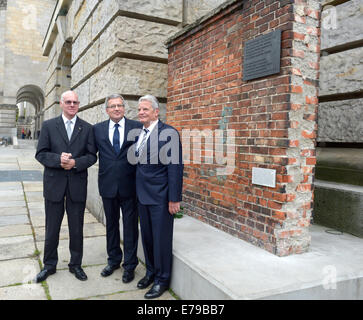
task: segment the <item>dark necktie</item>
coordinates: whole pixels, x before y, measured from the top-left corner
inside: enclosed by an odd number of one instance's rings
[[[114,129],[113,142],[113,146],[116,152],[116,154],[118,154],[120,150],[120,140],[119,129],[118,131],[119,124],[115,124]]]
[[[147,139],[147,135],[149,131],[148,129],[142,129],[144,130],[144,134],[141,144],[140,143],[139,147],[136,152],[136,156],[138,157],[140,155],[145,144]]]

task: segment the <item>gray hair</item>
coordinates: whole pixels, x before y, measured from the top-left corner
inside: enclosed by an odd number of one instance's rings
[[[64,96],[67,94],[71,93],[75,93],[77,95],[77,99],[78,97],[77,93],[71,90],[68,90],[66,91],[61,94],[60,101],[64,102]]]
[[[109,107],[108,106],[108,101],[112,99],[114,99],[121,98],[121,99],[123,102],[125,108],[127,107],[127,103],[126,102],[122,96],[123,95],[117,94],[112,94],[108,96],[105,99],[105,108]]]
[[[145,95],[139,98],[138,102],[140,103],[141,101],[145,100],[150,102],[152,106],[153,109],[156,110],[154,109],[159,109],[159,103],[156,97],[152,95],[148,94],[146,95]]]

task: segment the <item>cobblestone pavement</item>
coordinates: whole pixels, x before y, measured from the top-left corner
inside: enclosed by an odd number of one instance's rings
[[[0,147],[0,300],[53,300],[76,299],[109,300],[142,300],[145,293],[148,289],[141,290],[136,287],[137,282],[145,275],[145,267],[140,262],[136,269],[135,278],[131,283],[126,284],[122,282],[122,268],[118,269],[110,277],[104,278],[99,274],[107,262],[106,247],[105,226],[97,221],[91,213],[85,210],[83,267],[88,277],[88,281],[79,281],[68,270],[67,265],[70,257],[68,247],[69,243],[67,219],[63,219],[58,250],[59,260],[56,273],[40,284],[33,283],[36,274],[41,270],[43,255],[45,224],[42,173],[43,168],[34,158],[35,150],[33,141],[22,141],[21,149],[13,149],[12,146]],[[165,292],[159,299],[164,300],[171,300],[175,299],[169,292]]]

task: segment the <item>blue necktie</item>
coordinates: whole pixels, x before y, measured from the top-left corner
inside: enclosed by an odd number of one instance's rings
[[[118,131],[119,124],[115,124],[114,129],[113,142],[113,146],[116,152],[116,154],[118,154],[120,150],[120,140],[119,129]]]
[[[143,129],[144,131],[144,135],[141,143],[139,147],[136,151],[136,155],[138,158],[141,153],[147,139],[147,135],[149,131],[148,129]]]

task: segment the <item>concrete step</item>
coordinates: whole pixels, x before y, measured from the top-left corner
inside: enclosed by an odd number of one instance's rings
[[[37,144],[37,140],[25,139],[17,139],[17,143],[15,144],[14,142],[13,148],[20,149],[33,149],[35,150]]]
[[[315,180],[314,203],[314,221],[319,224],[345,232],[352,234],[359,237],[363,238],[363,186],[353,185],[327,181]]]
[[[183,299],[213,300],[218,299],[314,299],[318,300],[333,299],[363,299],[363,240],[348,234],[334,234],[326,232],[327,228],[314,224],[310,228],[312,240],[309,251],[302,254],[285,257],[278,257],[266,251],[188,216],[175,220],[173,246],[173,267],[171,283],[172,290]],[[140,238],[138,253],[140,260],[145,261]]]

